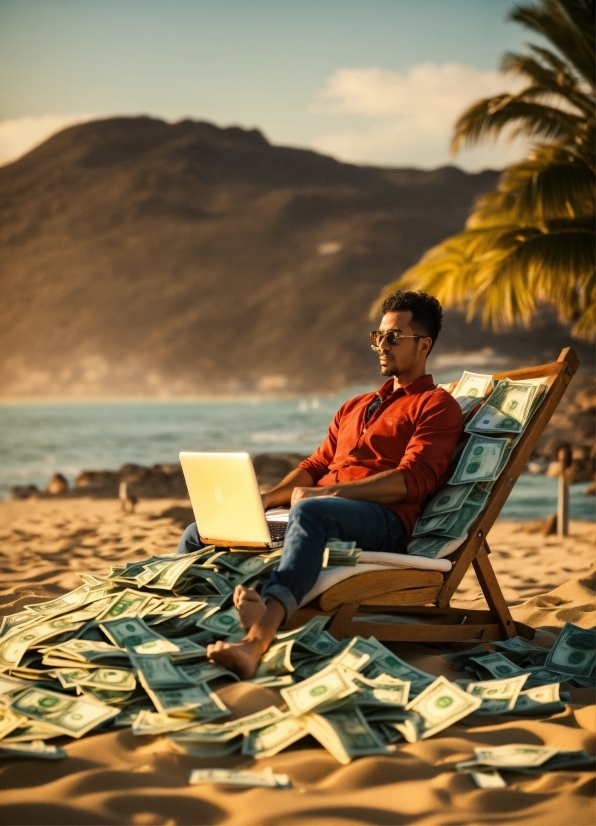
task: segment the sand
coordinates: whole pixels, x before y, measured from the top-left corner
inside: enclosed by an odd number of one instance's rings
[[[181,754],[163,737],[136,737],[128,730],[87,736],[79,741],[63,740],[69,758],[55,762],[4,758],[0,763],[0,822],[10,824],[223,824],[227,826],[273,826],[373,824],[432,826],[480,826],[487,824],[538,826],[592,826],[595,822],[592,773],[572,771],[530,776],[508,773],[506,789],[481,790],[454,769],[456,762],[471,758],[473,747],[522,743],[595,751],[594,735],[596,707],[591,689],[571,689],[573,702],[564,712],[540,719],[497,717],[469,718],[422,743],[400,744],[395,756],[362,758],[342,767],[310,737],[274,757],[257,762],[238,755],[209,761]],[[191,520],[187,501],[142,501],[134,514],[123,514],[114,500],[56,500],[0,502],[0,614],[16,612],[22,604],[58,595],[80,584],[75,572],[106,571],[111,563],[174,550],[183,527]],[[526,532],[522,523],[499,521],[489,535],[493,564],[514,617],[538,628],[537,642],[549,644],[567,620],[588,628],[594,625],[594,523],[571,522],[570,536],[563,541]],[[223,767],[271,769],[289,774],[294,786],[288,790],[248,789],[186,785],[192,768]],[[275,690],[240,684],[224,688],[218,693],[237,717],[281,701]],[[403,658],[436,675],[461,676],[446,665],[437,646],[401,645],[395,649]],[[453,603],[483,607],[481,593],[472,573],[467,575]]]

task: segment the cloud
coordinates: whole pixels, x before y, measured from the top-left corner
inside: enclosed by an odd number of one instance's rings
[[[313,148],[350,162],[434,167],[454,162],[468,169],[479,169],[487,166],[500,167],[523,156],[528,146],[520,140],[507,147],[486,145],[459,153],[455,161],[449,154],[450,137],[454,123],[464,110],[476,100],[507,91],[516,91],[523,87],[524,81],[496,71],[484,71],[459,63],[437,64],[429,62],[409,67],[405,72],[394,72],[378,68],[340,68],[326,78],[325,87],[316,92],[309,111],[329,119],[342,119],[347,128],[327,133],[312,141]]]
[[[95,115],[81,113],[72,115],[47,114],[40,116],[0,120],[0,166],[14,161],[59,131],[69,126],[94,119]]]

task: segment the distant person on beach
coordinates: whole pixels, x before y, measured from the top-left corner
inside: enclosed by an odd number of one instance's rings
[[[439,301],[423,292],[394,292],[383,301],[380,328],[370,334],[373,350],[378,354],[381,374],[389,378],[377,392],[357,396],[342,405],[330,425],[326,439],[312,455],[263,496],[264,509],[291,505],[282,556],[276,568],[270,573],[260,595],[254,589],[236,586],[233,600],[247,633],[240,643],[217,642],[207,648],[208,658],[248,679],[254,675],[260,658],[270,645],[279,627],[288,619],[317,580],[321,570],[324,550],[329,539],[353,540],[366,551],[402,553],[427,499],[447,482],[449,464],[463,428],[460,405],[447,392],[435,386],[432,376],[426,373],[426,360],[440,332],[443,318]],[[201,548],[196,522],[186,529],[178,549],[181,554]]]

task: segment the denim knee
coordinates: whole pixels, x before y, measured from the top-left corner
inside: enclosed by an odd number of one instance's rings
[[[185,530],[180,540],[177,550],[177,554],[183,554],[190,553],[201,548],[202,544],[199,537],[198,528],[196,522],[189,525]]]

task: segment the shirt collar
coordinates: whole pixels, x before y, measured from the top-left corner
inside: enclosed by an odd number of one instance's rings
[[[415,395],[434,388],[434,382],[431,374],[427,374],[409,383],[401,388],[405,395]],[[380,387],[378,394],[382,400],[385,400],[396,391],[393,390],[393,379],[391,378]]]

